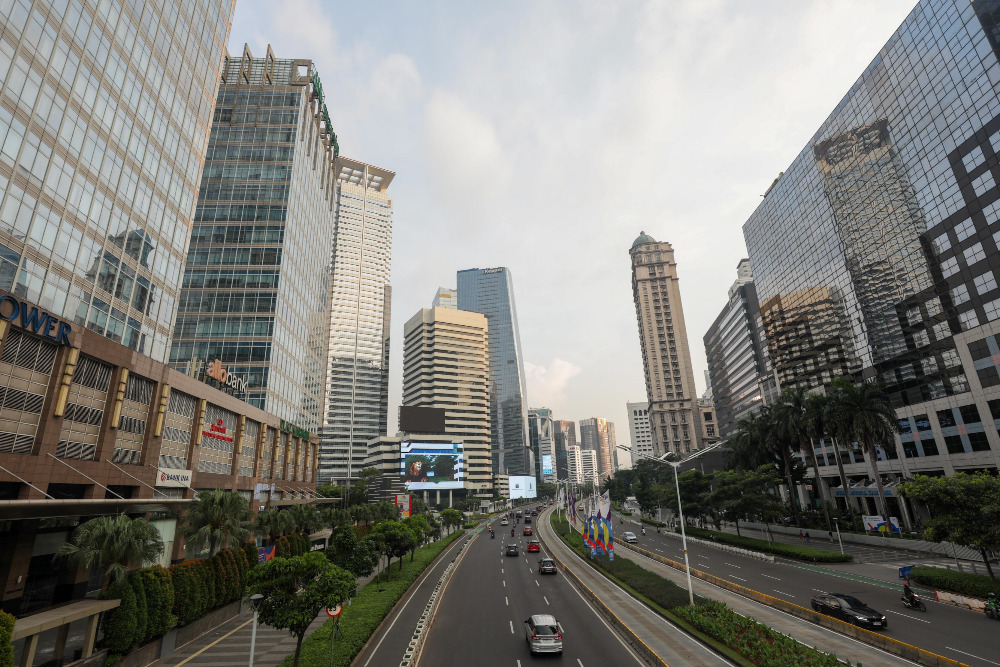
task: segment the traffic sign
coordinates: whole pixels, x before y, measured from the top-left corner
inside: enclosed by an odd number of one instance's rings
[[[326,612],[329,617],[336,617],[340,615],[342,610],[342,604],[338,604],[333,607],[327,607]]]

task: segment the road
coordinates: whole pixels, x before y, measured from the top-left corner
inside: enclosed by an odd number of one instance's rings
[[[888,636],[938,654],[978,667],[1000,666],[1000,658],[997,654],[997,622],[989,619],[982,613],[939,603],[924,596],[929,611],[922,613],[905,609],[899,600],[901,586],[871,582],[843,571],[779,559],[774,564],[718,550],[689,540],[689,555],[692,568],[700,570],[805,607],[810,607],[810,597],[819,592],[836,592],[856,596],[887,616]],[[643,537],[638,525],[616,524],[618,531],[631,530],[639,536],[638,546],[670,559],[683,562],[682,542],[679,536],[659,534],[649,528]]]

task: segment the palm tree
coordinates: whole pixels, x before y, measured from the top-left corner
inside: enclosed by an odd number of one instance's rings
[[[822,409],[811,405],[816,402],[823,403],[826,399],[821,395],[810,395],[802,388],[784,389],[778,401],[777,417],[783,431],[806,452],[815,474],[815,483],[821,503],[828,531],[833,531],[826,502],[825,486],[821,477],[812,437],[821,438],[823,432]]]
[[[894,435],[898,432],[899,426],[895,411],[892,407],[889,396],[881,385],[867,382],[856,385],[846,380],[839,380],[834,383],[834,387],[829,414],[832,418],[834,429],[845,442],[857,442],[862,446],[872,474],[876,482],[880,509],[888,529],[889,519],[882,481],[878,471],[876,446],[894,446]]]
[[[275,508],[267,508],[259,513],[256,517],[254,525],[254,531],[262,537],[275,538],[290,532],[294,529],[294,522],[289,512],[279,510]]]
[[[251,532],[248,526],[249,512],[247,500],[237,492],[214,489],[199,492],[194,502],[183,518],[185,522],[182,533],[188,543],[189,547],[193,544],[199,545],[208,540],[209,546],[209,556],[215,556],[223,546],[238,546],[249,538]]]
[[[354,521],[358,523],[363,523],[367,525],[375,518],[372,506],[365,504],[353,505],[349,510]]]
[[[334,533],[338,532],[340,528],[353,525],[353,519],[348,511],[333,507],[327,507],[319,510],[321,519],[324,525],[330,528]]]
[[[317,512],[316,508],[307,504],[293,505],[287,512],[291,520],[294,524],[294,530],[299,533],[307,534],[316,528],[321,524],[321,520]]]
[[[829,395],[819,394],[812,394],[807,398],[806,413],[810,438],[821,439],[825,437],[830,439],[841,483],[841,487],[844,491],[847,510],[853,521],[854,514],[849,495],[848,483],[841,456],[839,442],[833,431],[833,419],[831,413],[832,400]]]
[[[142,518],[130,518],[124,514],[113,516],[103,516],[89,520],[78,527],[69,541],[61,545],[56,555],[56,559],[65,559],[79,567],[90,569],[99,568],[104,572],[102,590],[126,576],[129,566],[139,566],[156,560],[164,550],[164,544],[156,527]]]
[[[779,405],[771,405],[761,408],[761,446],[773,459],[783,471],[784,476],[789,492],[790,508],[796,524],[798,524],[798,508],[796,502],[796,485],[793,478],[793,469],[791,455],[791,447],[792,437],[785,428],[780,417],[783,407]]]

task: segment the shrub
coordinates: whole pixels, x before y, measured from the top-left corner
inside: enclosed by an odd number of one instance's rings
[[[937,589],[977,598],[986,599],[991,592],[1000,596],[1000,581],[994,581],[988,576],[969,573],[957,572],[942,568],[926,566],[916,566],[910,572],[910,577],[918,583]]]
[[[767,553],[803,561],[828,563],[845,562],[852,562],[853,558],[850,554],[846,554],[820,549],[774,542],[770,543],[764,540],[738,536],[733,534],[690,527],[685,527],[686,535],[760,552]]]
[[[259,562],[259,552],[257,546],[253,542],[242,545],[242,549],[246,557],[249,569],[253,569]]]
[[[14,667],[14,655],[12,639],[12,635],[16,619],[10,614],[0,611],[0,667]]]
[[[119,655],[126,654],[136,642],[137,617],[137,606],[136,597],[133,587],[128,579],[123,579],[111,585],[101,596],[105,599],[118,599],[122,601],[119,606],[106,612],[102,618],[103,642],[110,654]]]
[[[247,583],[247,579],[250,568],[244,549],[242,548],[234,551],[233,554],[239,577],[239,582],[240,596]]]
[[[274,557],[286,558],[291,556],[292,552],[289,539],[284,536],[277,539],[274,544],[275,549],[274,553]]]
[[[185,561],[171,566],[168,571],[170,576],[173,593],[173,613],[179,622],[186,624],[198,618],[201,614],[204,590],[201,586],[201,581],[195,571],[196,567],[193,561]]]
[[[171,612],[174,606],[174,594],[170,574],[160,565],[139,569],[138,574],[142,581],[146,596],[147,604],[148,621],[147,630],[143,641],[147,642],[164,635],[176,622],[176,618]]]
[[[135,595],[136,603],[134,644],[140,644],[144,642],[148,628],[148,603],[141,576],[137,572],[133,572],[128,575],[127,579],[132,588]]]
[[[214,574],[216,583],[216,598],[215,605],[220,606],[230,601],[233,591],[233,582],[225,556],[224,552],[220,552],[210,560],[212,570]]]
[[[215,569],[208,560],[195,560],[196,565],[195,570],[203,588],[203,602],[199,617],[220,605],[219,583],[215,573]]]
[[[645,524],[662,527],[666,526],[667,524],[650,518],[642,517],[641,522]]]

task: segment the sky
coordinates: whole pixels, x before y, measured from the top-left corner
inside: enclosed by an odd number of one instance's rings
[[[914,6],[914,0],[767,1],[723,0],[592,2],[343,2],[238,0],[229,45],[230,54],[241,54],[244,42],[259,57],[270,43],[277,57],[313,59],[321,78],[342,154],[397,173],[388,190],[394,205],[389,430],[393,434],[401,392],[402,323],[431,302],[438,286],[455,287],[457,269],[506,266],[513,277],[530,407],[551,407],[556,419],[606,418],[615,422],[618,444],[630,444],[626,402],[646,400],[628,251],[639,231],[673,244],[698,394],[705,390],[703,336],[726,303],[738,261],[747,255],[741,228],[771,183],[791,162]]]

